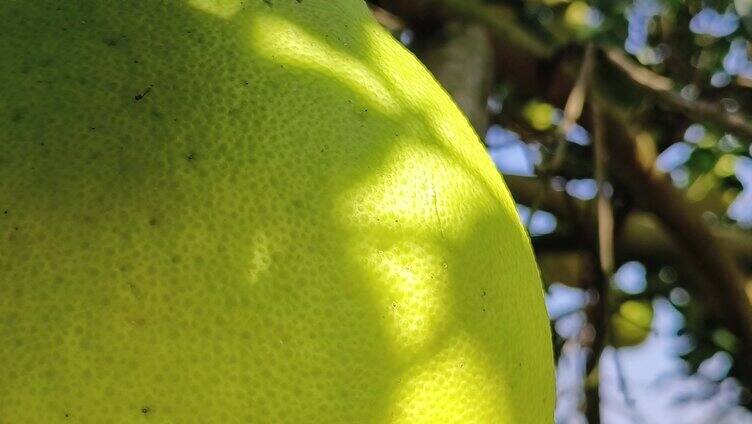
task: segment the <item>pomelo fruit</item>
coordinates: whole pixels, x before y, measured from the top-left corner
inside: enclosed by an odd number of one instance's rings
[[[642,344],[650,334],[654,312],[652,302],[648,300],[627,300],[620,304],[617,312],[611,315],[610,321],[611,327],[611,344],[615,347],[630,347]]]
[[[551,423],[554,396],[552,350],[540,283],[531,249],[506,188],[462,114],[419,62],[377,25],[361,0],[198,0],[90,1],[4,0],[0,5],[0,376],[0,423],[122,423],[148,421],[160,423]]]

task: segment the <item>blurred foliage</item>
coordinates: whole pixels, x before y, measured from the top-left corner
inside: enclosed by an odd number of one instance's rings
[[[749,114],[752,110],[752,64],[750,60],[752,27],[752,0],[721,1],[643,0],[530,0],[486,2],[514,7],[525,25],[540,36],[560,45],[562,50],[594,41],[602,45],[618,46],[643,66],[660,75],[670,78],[683,98],[691,102],[699,99],[714,102],[727,113]],[[631,86],[620,74],[611,79],[612,99],[632,114],[632,119],[645,131],[647,143],[654,145],[658,166],[703,214],[709,226],[747,231],[752,227],[752,184],[747,176],[752,174],[750,141],[709,122],[696,122],[675,111],[667,110]],[[610,295],[617,300],[611,303],[609,344],[617,348],[639,345],[649,336],[653,314],[652,301],[666,298],[683,318],[683,325],[677,334],[688,342],[676,354],[685,360],[690,372],[697,372],[706,362],[722,351],[733,357],[738,353],[738,339],[709,313],[707,299],[696,293],[696,287],[666,270],[666,264],[647,268],[644,287],[636,293],[626,294],[613,283]],[[508,81],[502,81],[505,112],[498,115],[497,122],[507,125],[524,122],[523,134],[527,145],[543,145],[544,159],[552,155],[556,128],[562,112],[552,100],[542,100],[541,93],[521,91]],[[569,150],[567,161],[575,164],[590,161],[590,148],[580,146]],[[557,346],[564,347],[566,339],[580,343],[583,335],[558,334]],[[561,175],[565,179],[582,178],[582,175]],[[752,266],[746,263],[746,273],[752,273]],[[751,359],[735,357],[737,361]]]

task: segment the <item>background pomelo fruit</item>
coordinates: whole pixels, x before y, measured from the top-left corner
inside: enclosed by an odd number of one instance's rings
[[[373,21],[365,5],[356,0],[84,1],[5,0],[0,6],[0,130],[0,421],[4,423],[129,422],[146,419],[165,423],[292,422],[340,423],[383,422],[428,423],[472,422],[541,423],[553,421],[553,366],[548,324],[531,249],[503,183],[465,119],[421,65]]]
[[[629,347],[638,345],[644,342],[650,334],[654,312],[651,301],[644,301],[628,300],[619,305],[618,312],[612,315],[610,319],[611,330],[612,334],[610,335],[612,345],[616,347]]]

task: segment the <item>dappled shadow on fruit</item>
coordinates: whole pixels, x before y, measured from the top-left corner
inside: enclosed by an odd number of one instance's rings
[[[314,21],[285,8],[304,7],[305,2],[257,2],[244,8],[236,2],[188,1],[185,6],[153,2],[143,5],[142,20],[124,20],[73,61],[53,46],[73,40],[40,38],[24,45],[39,44],[40,60],[29,71],[52,82],[43,86],[18,84],[8,96],[26,116],[53,114],[67,126],[34,125],[31,118],[10,129],[11,144],[32,138],[68,141],[41,145],[22,161],[11,159],[10,169],[28,183],[2,188],[12,195],[13,218],[30,241],[44,233],[53,241],[10,252],[0,263],[21,276],[29,266],[45,269],[18,301],[50,305],[46,313],[26,323],[43,348],[21,359],[21,368],[53,362],[68,365],[36,378],[69,391],[61,403],[82,409],[119,398],[158,413],[161,407],[196,409],[209,417],[226,411],[242,411],[250,421],[305,422],[309,405],[320,405],[317,414],[335,421],[364,422],[399,418],[440,405],[458,404],[458,410],[494,412],[527,399],[523,389],[505,384],[509,373],[523,373],[536,380],[544,370],[519,370],[534,355],[548,355],[545,345],[511,345],[506,340],[525,340],[524,309],[540,295],[538,283],[518,276],[537,274],[530,263],[507,264],[500,258],[526,244],[511,203],[496,183],[469,163],[484,151],[454,144],[456,139],[476,139],[469,127],[448,125],[442,111],[455,107],[408,82],[425,78],[417,68],[393,66],[398,46],[373,42],[381,30],[363,11],[359,23],[334,14]],[[94,21],[132,15],[124,4],[88,8],[69,4],[60,12]],[[91,370],[109,370],[93,392],[69,385]],[[63,61],[56,75],[44,75],[43,60]],[[71,323],[63,336],[48,329],[48,322]],[[176,380],[187,388],[178,393],[158,389]],[[18,375],[6,387],[18,389],[29,380]],[[73,285],[91,304],[67,295]],[[474,399],[463,398],[465,384],[473,384]],[[78,90],[56,89],[73,78]],[[427,384],[442,384],[443,391],[422,391]]]

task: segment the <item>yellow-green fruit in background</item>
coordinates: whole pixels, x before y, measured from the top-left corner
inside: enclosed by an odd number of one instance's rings
[[[638,345],[644,342],[650,334],[652,321],[654,312],[651,301],[642,300],[628,300],[621,304],[617,312],[611,315],[611,344],[615,347],[629,347]]]
[[[0,422],[5,423],[338,423],[552,423],[553,361],[542,291],[531,249],[505,186],[461,113],[418,61],[378,26],[361,0],[200,0],[88,1],[4,0],[0,5],[0,347]]]

